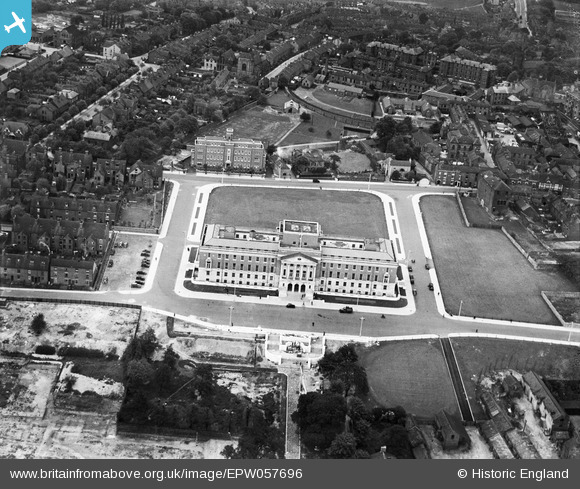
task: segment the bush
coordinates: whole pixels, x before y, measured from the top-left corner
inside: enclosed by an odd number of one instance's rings
[[[62,347],[58,350],[58,354],[61,356],[75,357],[96,358],[104,358],[105,354],[101,351],[87,348],[83,347],[75,347],[65,346],[67,347]]]
[[[38,354],[49,355],[53,355],[56,353],[56,349],[54,346],[50,345],[38,345],[34,351]]]
[[[33,319],[31,326],[32,331],[37,335],[40,335],[46,328],[47,324],[42,313],[36,315]]]

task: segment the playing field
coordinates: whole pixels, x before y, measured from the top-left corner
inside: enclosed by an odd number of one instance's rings
[[[540,291],[576,291],[579,287],[557,273],[535,270],[500,230],[465,228],[454,197],[429,196],[421,199],[421,206],[436,270],[447,312],[457,314],[462,300],[462,315],[556,325],[559,323],[541,297]]]
[[[297,123],[287,115],[283,114],[279,114],[274,110],[258,106],[247,110],[238,112],[222,124],[200,129],[198,136],[217,136],[224,137],[228,128],[234,128],[234,138],[249,138],[262,140],[267,144],[274,144],[288,131]]]
[[[451,413],[458,413],[458,406],[446,363],[443,357],[439,340],[415,340],[407,341],[385,342],[377,346],[358,350],[360,363],[366,369],[372,401],[385,407],[402,406],[407,412],[426,417],[432,417],[441,409],[445,409]]]
[[[226,225],[247,226],[259,229],[274,229],[282,219],[289,219],[320,222],[323,234],[347,237],[388,237],[388,234],[382,202],[378,197],[364,192],[327,190],[319,190],[315,184],[316,189],[267,188],[261,187],[218,187],[211,193],[204,223],[217,223]]]

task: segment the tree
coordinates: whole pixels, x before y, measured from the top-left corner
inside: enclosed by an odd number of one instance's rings
[[[46,190],[50,190],[51,185],[47,178],[42,177],[37,179],[36,184],[36,189],[39,190],[45,189]]]
[[[356,450],[356,440],[354,436],[350,433],[339,433],[332,442],[328,452],[329,457],[335,459],[350,459],[354,457]]]
[[[419,20],[421,24],[425,24],[429,19],[429,17],[425,12],[421,12],[419,15]]]
[[[134,386],[142,386],[148,384],[153,378],[154,370],[150,363],[144,358],[138,360],[132,360],[128,363],[127,368],[126,378],[129,385]]]
[[[150,326],[139,338],[141,342],[144,355],[147,359],[151,359],[155,351],[160,348],[160,346],[153,329]]]
[[[324,450],[329,448],[336,435],[343,431],[344,423],[347,410],[344,396],[326,391],[321,394],[316,392],[310,392],[299,397],[297,410],[292,415],[292,419],[299,427],[303,443],[308,447],[312,449],[316,447]]]
[[[45,320],[44,316],[41,312],[35,316],[34,317],[31,324],[31,328],[32,330],[37,336],[41,334],[46,330],[47,324]]]
[[[519,80],[519,76],[518,72],[514,70],[508,75],[507,80],[508,82],[513,83]]]
[[[307,112],[303,112],[300,114],[300,118],[303,122],[307,122],[311,120],[311,114]]]

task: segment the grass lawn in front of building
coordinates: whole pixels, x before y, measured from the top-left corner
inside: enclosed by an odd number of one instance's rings
[[[441,196],[428,196],[421,199],[421,207],[436,270],[446,309],[450,313],[457,314],[462,300],[462,315],[498,319],[557,325],[558,321],[540,295],[540,291],[577,291],[579,287],[558,273],[535,270],[500,230],[469,228],[465,227],[455,197]]]
[[[323,234],[345,237],[387,238],[388,234],[382,202],[378,197],[365,192],[329,190],[311,189],[248,187],[228,186],[215,188],[210,196],[205,219],[205,224],[212,223],[242,227],[245,226],[257,229],[275,229],[281,220],[286,219],[320,222]]]

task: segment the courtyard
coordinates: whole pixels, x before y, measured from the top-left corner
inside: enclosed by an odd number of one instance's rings
[[[310,189],[282,188],[235,187],[222,187],[214,189],[210,196],[204,223],[215,223],[238,226],[246,226],[258,229],[274,229],[282,219],[290,219],[320,222],[323,234],[350,237],[366,237],[371,238],[388,237],[388,233],[383,206],[380,198],[365,192]]]
[[[446,309],[449,313],[457,315],[461,304],[461,315],[467,316],[555,325],[560,324],[540,295],[541,291],[577,291],[579,287],[557,273],[534,269],[500,230],[490,229],[466,228],[461,217],[456,200],[452,197],[428,196],[421,199],[421,207],[437,274]]]

